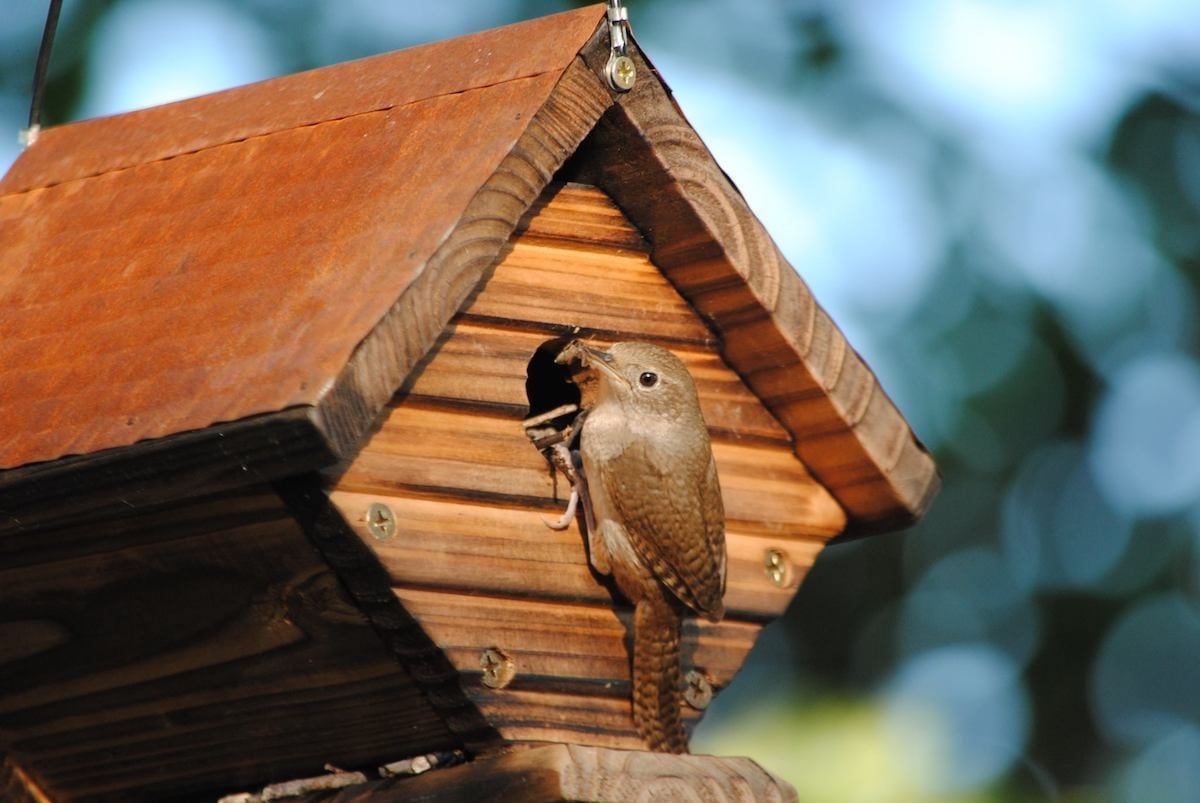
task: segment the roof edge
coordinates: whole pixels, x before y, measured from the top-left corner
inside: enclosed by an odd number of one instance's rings
[[[380,413],[435,343],[453,316],[480,286],[520,219],[539,196],[568,157],[573,154],[613,102],[613,93],[583,56],[608,51],[603,26],[598,26],[590,41],[564,73],[541,109],[533,116],[520,139],[468,205],[458,223],[391,308],[356,349],[335,383],[318,404],[316,420],[336,453],[350,457],[376,424]]]
[[[614,101],[612,92],[579,54],[595,49],[607,52],[605,27],[597,21],[583,46],[568,63],[547,98],[488,181],[484,183],[442,243],[380,321],[358,345],[337,379],[314,406],[300,406],[92,453],[65,457],[0,471],[0,535],[53,526],[80,518],[165,502],[180,497],[196,496],[321,469],[353,454],[391,398],[435,342],[452,316],[476,289],[525,212]]]
[[[93,520],[186,497],[195,497],[274,480],[302,470],[318,468],[335,462],[336,457],[313,417],[311,407],[298,407],[107,450],[28,465],[0,472],[0,536],[64,525],[81,519]],[[0,558],[10,551],[9,547],[0,546]]]
[[[722,338],[724,357],[794,438],[794,452],[847,511],[851,535],[897,529],[917,521],[928,508],[941,482],[935,463],[865,363],[819,304],[683,115],[660,77],[635,45],[631,48],[639,78],[632,91],[621,96],[596,129],[596,148],[579,171],[605,189],[652,244],[652,260]]]

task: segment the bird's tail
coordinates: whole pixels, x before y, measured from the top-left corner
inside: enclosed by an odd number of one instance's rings
[[[652,751],[681,754],[689,751],[681,717],[680,702],[681,691],[680,644],[681,614],[675,606],[661,594],[651,594],[637,603],[634,615],[633,686],[633,715],[638,731]]]

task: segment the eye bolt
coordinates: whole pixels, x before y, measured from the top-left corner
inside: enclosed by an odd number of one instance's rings
[[[657,384],[659,378],[656,373],[647,371],[640,374],[639,378],[639,382],[643,387],[648,388],[652,387]]]

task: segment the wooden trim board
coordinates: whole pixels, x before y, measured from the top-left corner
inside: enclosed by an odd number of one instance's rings
[[[935,464],[872,373],[815,299],[683,116],[652,67],[634,47],[638,83],[608,111],[572,166],[579,178],[604,188],[651,243],[653,261],[722,338],[722,354],[795,438],[795,452],[846,509],[853,531],[891,530],[912,523],[925,512],[940,483]],[[602,68],[601,55],[589,54],[593,70]]]
[[[639,801],[707,801],[711,803],[730,803],[753,800],[762,803],[795,803],[798,799],[794,789],[747,758],[722,758],[710,756],[682,756],[561,744],[512,749],[459,766],[434,770],[412,777],[399,777],[312,795],[301,799],[305,803],[384,803],[419,800],[425,803],[455,803],[468,800],[480,803],[548,803],[596,800],[624,803]]]

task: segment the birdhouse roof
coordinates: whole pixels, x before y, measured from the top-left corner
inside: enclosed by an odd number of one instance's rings
[[[614,94],[600,76],[608,51],[604,6],[593,6],[461,38],[306,72],[159,107],[46,129],[0,182],[0,515],[0,527],[13,526],[73,489],[87,488],[93,499],[107,487],[134,502],[283,476],[346,459],[496,258],[513,228],[569,156],[577,172],[608,191],[651,242],[654,260],[712,329],[728,361],[794,438],[797,453],[861,528],[903,523],[922,513],[937,483],[933,464],[876,380],[781,255],[681,115],[654,71],[643,60],[634,92]]]

